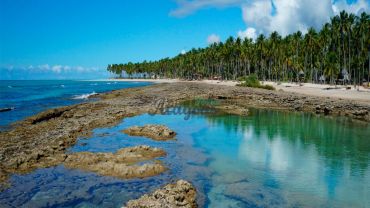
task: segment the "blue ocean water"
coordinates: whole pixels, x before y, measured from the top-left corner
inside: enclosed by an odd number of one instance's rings
[[[148,82],[126,82],[104,81],[83,81],[61,80],[41,80],[14,81],[2,80],[0,83],[0,108],[14,108],[14,110],[6,112],[0,112],[0,128],[6,128],[9,124],[40,112],[46,109],[75,104],[89,101],[88,96],[95,93],[99,93],[119,89],[134,87],[145,86],[151,84]]]
[[[113,127],[95,129],[92,138],[80,139],[76,145],[70,148],[68,152],[114,152],[123,147],[144,144],[164,149],[168,155],[159,159],[170,169],[160,175],[144,179],[123,180],[111,177],[100,176],[93,173],[72,169],[68,169],[61,165],[55,167],[39,169],[31,173],[22,175],[13,175],[10,179],[11,187],[0,193],[0,203],[5,207],[122,207],[128,200],[136,198],[155,189],[178,179],[186,179],[194,184],[198,192],[198,202],[201,207],[248,207],[369,207],[370,167],[370,125],[353,122],[347,119],[320,117],[310,114],[251,109],[251,115],[241,116],[222,114],[204,114],[188,115],[180,112],[193,112],[188,110],[160,115],[151,115],[147,114],[126,118],[119,124]],[[177,132],[176,140],[163,142],[154,141],[144,137],[128,136],[121,130],[134,125],[144,125],[147,124],[164,124]]]

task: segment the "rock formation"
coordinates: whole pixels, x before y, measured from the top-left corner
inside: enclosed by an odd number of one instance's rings
[[[130,200],[124,207],[129,208],[143,208],[141,207],[150,208],[193,208],[197,207],[196,200],[196,191],[194,187],[188,181],[180,180],[173,184],[169,184],[162,188],[157,190],[150,194],[146,194],[138,199],[134,200]]]
[[[167,127],[163,125],[147,125],[143,126],[135,126],[128,128],[122,131],[125,133],[132,136],[143,136],[148,137],[154,140],[161,141],[169,140],[173,139],[176,135],[176,133]]]
[[[95,172],[101,175],[107,176],[111,176],[125,179],[132,178],[142,178],[157,175],[165,171],[166,167],[162,163],[158,161],[138,165],[139,162],[151,160],[158,157],[165,156],[166,154],[163,150],[156,148],[149,147],[149,146],[142,145],[140,146],[125,148],[119,150],[115,153],[99,153],[83,152],[75,153],[68,155],[63,164],[68,168],[74,168],[89,171]]]

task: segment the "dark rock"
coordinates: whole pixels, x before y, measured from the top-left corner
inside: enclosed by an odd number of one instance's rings
[[[331,113],[332,109],[333,108],[325,106],[324,109],[324,111],[323,111],[325,115],[329,115]]]
[[[11,107],[13,108],[0,108],[0,112],[5,112],[13,110],[15,108]]]
[[[368,111],[364,110],[357,110],[353,112],[353,115],[358,116],[364,116],[368,114]]]

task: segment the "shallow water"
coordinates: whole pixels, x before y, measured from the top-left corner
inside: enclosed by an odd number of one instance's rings
[[[15,80],[0,80],[0,108],[14,108],[14,110],[6,112],[0,112],[0,129],[8,127],[9,124],[40,112],[49,108],[53,108],[63,106],[75,104],[88,101],[88,96],[94,93],[100,93],[113,90],[134,87],[145,86],[151,84],[148,82],[125,82],[103,81],[84,81],[62,80],[21,80],[23,81]]]
[[[11,177],[12,187],[0,193],[0,202],[3,206],[30,207],[120,207],[129,200],[181,178],[191,181],[198,189],[198,204],[207,207],[370,207],[370,173],[369,165],[370,153],[370,125],[354,123],[346,119],[318,117],[310,114],[280,112],[264,110],[252,110],[250,116],[239,116],[211,114],[186,116],[182,114],[172,115],[143,115],[124,119],[122,123],[114,127],[108,128],[96,129],[92,138],[79,140],[78,144],[68,150],[72,152],[84,151],[101,152],[112,152],[124,147],[145,144],[165,149],[169,155],[160,159],[169,167],[169,171],[157,176],[141,180],[122,180],[75,170],[69,170],[61,166],[43,169],[24,175],[15,175]],[[145,138],[128,136],[120,132],[131,125],[162,124],[169,126],[178,133],[176,141],[158,142]]]

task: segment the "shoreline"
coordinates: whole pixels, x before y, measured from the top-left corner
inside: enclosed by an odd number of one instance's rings
[[[263,84],[272,85],[277,91],[279,90],[292,93],[296,93],[304,95],[324,97],[331,98],[336,98],[340,99],[351,100],[359,102],[366,104],[370,104],[370,88],[368,89],[361,86],[359,90],[355,89],[353,85],[335,85],[321,84],[303,83],[299,84],[286,82],[280,83],[269,81],[259,81]],[[85,80],[88,81],[105,81],[128,82],[150,82],[158,84],[165,83],[176,83],[180,82],[197,83],[201,83],[214,85],[231,86],[235,86],[240,83],[239,81],[227,80],[219,81],[221,80],[205,80],[185,81],[177,79],[100,79],[98,80]],[[346,89],[347,86],[352,88],[350,90]]]
[[[220,106],[228,109],[228,113],[243,113],[242,109],[255,108],[267,108],[273,110],[281,110],[307,112],[319,115],[332,116],[343,116],[357,120],[361,120],[367,123],[370,122],[370,103],[365,104],[348,100],[342,100],[334,98],[323,98],[315,96],[306,96],[301,94],[278,91],[271,91],[260,89],[193,82],[162,83],[143,87],[122,89],[93,96],[100,100],[48,110],[20,121],[8,131],[0,132],[0,182],[6,182],[9,176],[16,173],[27,173],[39,168],[45,168],[64,163],[68,156],[67,149],[75,144],[79,138],[89,137],[95,128],[114,126],[126,118],[146,113],[157,112],[162,108],[173,107],[184,101],[196,99],[214,99],[220,101]]]
[[[325,97],[336,98],[343,99],[352,100],[369,104],[370,102],[370,90],[363,87],[359,87],[359,91],[352,85],[334,85],[322,84],[302,83],[302,85],[295,83],[279,83],[267,81],[260,83],[264,84],[271,85],[277,89],[275,90],[282,90],[286,92],[297,93],[314,96]],[[345,89],[349,87],[352,89]]]

